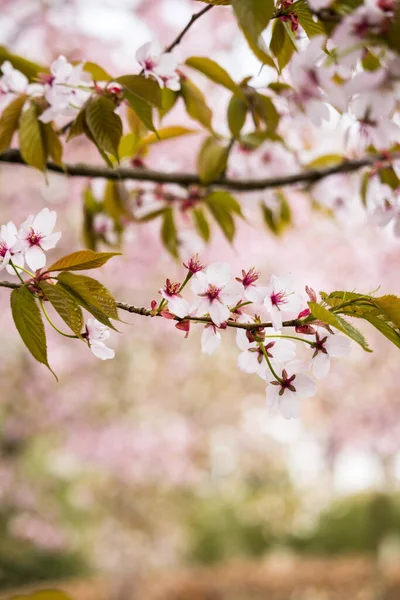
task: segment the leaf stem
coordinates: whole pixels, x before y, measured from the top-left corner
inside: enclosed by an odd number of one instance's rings
[[[25,285],[25,283],[20,274],[17,270],[17,269],[12,260],[10,258],[9,264],[11,265],[15,272],[17,276],[23,285]]]
[[[307,344],[311,345],[315,342],[312,342],[303,338],[297,337],[298,336],[282,335],[266,335],[265,338],[273,338],[292,339],[298,341],[300,341]]]
[[[40,297],[39,300],[44,316],[52,327],[60,334],[65,337],[73,339],[79,339],[79,337],[75,335],[73,335],[67,334],[63,332],[54,324],[49,315],[42,299]]]

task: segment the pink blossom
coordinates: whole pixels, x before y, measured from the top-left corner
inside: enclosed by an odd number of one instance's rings
[[[24,253],[26,262],[31,269],[35,271],[44,267],[46,263],[46,258],[45,251],[49,250],[55,247],[61,237],[61,232],[53,233],[57,216],[57,212],[45,208],[35,216],[30,215],[23,224],[18,234],[20,250]]]
[[[279,278],[274,275],[272,275],[266,291],[266,295],[264,299],[264,304],[270,315],[275,330],[279,330],[282,328],[283,316],[287,313],[299,313],[301,302],[301,296],[298,294],[292,291],[292,280],[291,276]]]
[[[210,324],[205,326],[202,333],[201,340],[201,349],[203,354],[211,355],[217,350],[218,350],[221,344],[221,334],[213,324]]]
[[[180,90],[180,80],[179,75],[176,70],[178,65],[177,59],[170,53],[162,53],[161,47],[158,41],[152,41],[145,44],[136,51],[136,59],[142,67],[144,71],[145,77],[153,76],[162,88],[165,87],[175,91]]]
[[[203,271],[196,273],[192,279],[191,285],[193,292],[199,296],[199,300],[193,305],[193,310],[197,316],[202,316],[209,313],[214,324],[219,326],[230,317],[230,308],[236,305],[242,296],[242,289],[240,285],[232,279],[230,266],[226,263],[213,263]]]
[[[274,380],[269,382],[266,393],[267,405],[271,410],[279,409],[283,417],[286,419],[298,418],[300,414],[300,406],[298,400],[308,398],[314,395],[316,391],[315,382],[307,375],[303,374],[304,366],[297,361],[287,364],[282,371],[280,381]]]
[[[327,375],[330,369],[330,357],[342,357],[350,354],[351,347],[351,343],[350,339],[337,333],[331,334],[326,331],[322,333],[317,331],[315,341],[312,346],[314,352],[311,363],[312,372],[317,379],[322,379]]]
[[[107,347],[103,342],[108,339],[110,334],[109,328],[105,326],[95,319],[91,318],[87,320],[86,329],[86,335],[90,349],[94,355],[102,360],[113,359],[115,356],[115,351]]]

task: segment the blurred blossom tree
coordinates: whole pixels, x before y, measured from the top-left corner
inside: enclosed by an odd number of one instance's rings
[[[163,44],[150,37],[135,45],[136,61],[119,74],[111,58],[87,39],[84,52],[78,52],[80,2],[35,10],[27,6],[0,52],[0,161],[4,166],[6,215],[0,231],[0,268],[13,278],[0,282],[4,294],[11,288],[11,312],[15,326],[31,355],[51,370],[44,321],[50,330],[51,365],[77,379],[71,389],[61,387],[56,408],[52,402],[53,388],[44,377],[29,379],[26,407],[4,403],[4,440],[19,443],[65,423],[58,466],[68,480],[80,461],[101,465],[93,487],[98,486],[105,471],[115,480],[115,488],[104,495],[106,511],[115,501],[127,523],[148,527],[140,497],[134,506],[126,507],[119,486],[142,483],[147,489],[164,475],[183,486],[203,479],[202,432],[177,406],[165,429],[162,412],[148,410],[135,430],[124,402],[132,385],[149,387],[153,375],[177,396],[185,398],[179,369],[197,379],[197,356],[190,362],[165,333],[169,320],[188,337],[194,324],[202,327],[201,348],[206,356],[215,353],[233,328],[240,351],[236,364],[243,373],[255,373],[266,382],[267,405],[289,420],[300,415],[300,401],[316,394],[316,381],[328,375],[332,358],[348,355],[353,347],[371,351],[358,323],[366,322],[395,346],[400,348],[400,298],[386,290],[400,232],[399,174],[400,140],[398,101],[400,74],[400,9],[395,1],[246,0],[182,1],[182,10],[192,12],[172,41],[164,40],[171,18],[154,17],[161,5],[168,15],[168,3],[132,2],[143,21],[152,23]],[[108,346],[110,331],[125,326],[121,314],[152,317],[146,335],[135,333],[121,350],[116,368],[103,363],[98,382],[86,380],[92,369],[72,346],[88,347],[99,360],[113,359],[116,351]],[[327,461],[352,435],[342,432],[351,419],[327,397],[320,407],[320,418],[325,423]],[[203,257],[219,235],[238,248],[240,260],[234,272],[218,250],[218,263]],[[218,45],[230,51],[239,31],[244,35],[240,50],[249,56],[247,71],[218,59]],[[102,282],[81,272],[100,268],[111,260],[104,275],[119,293],[131,293],[134,304],[116,300]],[[329,383],[337,398],[359,375],[351,362],[347,361],[343,377]],[[45,32],[52,40],[25,59],[28,30]],[[258,242],[271,275],[262,283],[257,269],[248,265]],[[45,195],[59,207],[70,232],[61,239],[56,211],[42,206]],[[179,58],[180,44],[196,34],[195,54]],[[330,244],[326,236],[333,219],[341,223],[340,239]],[[169,368],[156,366],[155,343],[169,356]],[[236,376],[224,365],[228,390],[237,397]],[[67,253],[49,262],[46,256],[61,240]],[[156,300],[152,281],[162,273],[166,280]],[[141,378],[130,372],[132,354],[144,370]],[[313,279],[320,286],[338,287],[338,291],[315,293]],[[74,37],[52,35],[62,23]],[[185,271],[179,274],[170,258],[183,261]],[[11,17],[16,6],[5,1],[1,7]],[[240,236],[250,223],[254,227],[244,244]],[[375,386],[388,383],[377,370]],[[353,278],[361,270],[372,269],[368,277]],[[216,473],[231,468],[216,460]],[[75,251],[79,235],[86,249]],[[287,270],[303,280],[301,289]],[[90,508],[91,498],[75,499]],[[393,443],[381,456],[394,455]],[[388,242],[395,250],[379,253]],[[375,335],[374,346],[387,349]],[[365,373],[373,360],[365,355]],[[78,204],[82,228],[77,228]],[[361,264],[364,248],[370,252]],[[64,348],[61,337],[71,338]],[[190,410],[203,413],[194,403]]]

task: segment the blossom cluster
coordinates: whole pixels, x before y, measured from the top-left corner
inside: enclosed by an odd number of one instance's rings
[[[315,395],[316,385],[309,372],[317,379],[325,377],[330,370],[330,358],[348,355],[350,351],[350,340],[320,321],[307,322],[310,311],[304,298],[294,290],[291,276],[279,277],[272,275],[267,285],[258,285],[259,273],[253,268],[247,271],[243,270],[240,277],[233,277],[229,264],[220,262],[205,267],[195,255],[187,264],[188,274],[183,284],[167,279],[165,287],[159,290],[162,298],[159,305],[153,300],[152,309],[166,318],[178,318],[177,328],[185,331],[188,336],[191,322],[206,322],[201,339],[202,352],[211,355],[221,346],[221,332],[229,327],[236,328],[236,341],[240,351],[237,362],[239,369],[246,373],[256,374],[267,382],[267,405],[272,409],[279,409],[283,417],[287,419],[299,416],[300,406],[298,400]],[[304,361],[296,358],[297,342],[305,346],[310,350]],[[189,300],[181,294],[189,281],[194,298]],[[305,288],[310,300],[316,301],[317,297],[313,289]],[[295,335],[285,333],[287,327],[295,328]],[[260,316],[265,316],[267,322],[262,322]]]
[[[0,271],[5,268],[9,274],[17,276],[21,279],[21,273],[26,273],[33,279],[41,274],[41,270],[46,266],[46,252],[56,247],[61,237],[61,232],[54,232],[57,216],[56,212],[44,207],[36,216],[30,215],[18,229],[12,221],[0,227]],[[109,336],[109,328],[105,326],[95,319],[89,318],[81,337],[86,340],[93,354],[103,360],[114,358],[115,352],[103,343]]]
[[[115,97],[121,96],[122,86],[116,82],[94,81],[91,74],[84,69],[84,64],[80,63],[76,65],[69,63],[65,56],[60,55],[51,65],[49,73],[40,73],[36,83],[29,83],[28,78],[7,60],[0,66],[0,98],[3,98],[2,105],[7,104],[14,95],[24,94],[38,101],[42,101],[45,107],[39,118],[44,123],[48,123],[59,117],[66,117],[75,118],[92,94],[109,94]],[[136,57],[138,62],[143,68],[143,73],[146,78],[151,77],[158,83],[161,88],[165,87],[176,91],[180,89],[180,78],[177,70],[178,62],[174,55],[163,53],[158,42],[154,41],[145,44],[137,50]]]

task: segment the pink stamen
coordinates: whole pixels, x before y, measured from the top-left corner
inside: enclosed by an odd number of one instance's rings
[[[30,246],[40,246],[40,243],[43,237],[42,234],[35,232],[32,228],[28,234],[27,239],[28,243],[29,241]]]
[[[286,304],[287,302],[286,294],[285,293],[281,291],[282,292],[275,292],[271,294],[270,299],[273,306],[275,306],[279,307],[280,304]]]

